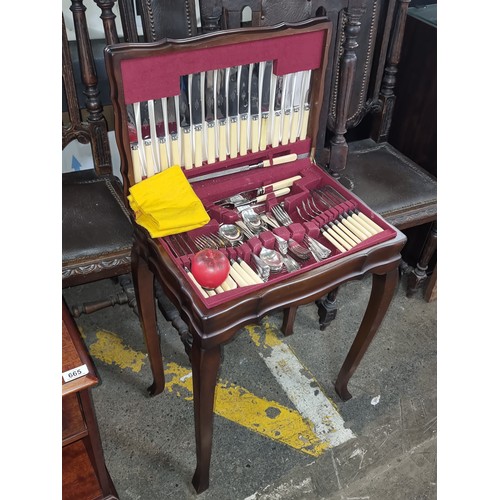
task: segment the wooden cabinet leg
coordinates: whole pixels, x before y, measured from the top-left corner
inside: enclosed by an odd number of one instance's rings
[[[321,331],[325,330],[336,317],[337,311],[337,306],[336,299],[338,291],[338,288],[337,288],[329,292],[327,296],[316,302],[318,308],[319,322]]]
[[[196,337],[193,342],[191,354],[192,358],[193,392],[194,396],[195,434],[196,444],[197,466],[192,481],[194,487],[197,493],[205,491],[209,486],[209,471],[212,448],[213,428],[213,413],[215,390],[218,373],[221,363],[221,347],[217,346],[210,349],[202,349]]]
[[[94,406],[91,394],[89,390],[82,390],[79,394],[80,401],[82,408],[85,421],[88,431],[88,442],[91,450],[89,455],[94,467],[103,495],[107,498],[118,498],[113,484],[106,467],[104,455],[98,424],[95,413]]]
[[[148,389],[149,394],[152,396],[160,394],[164,389],[165,382],[164,369],[159,336],[157,326],[156,306],[154,288],[154,275],[149,269],[147,262],[142,258],[134,245],[132,252],[132,274],[135,287],[138,313],[142,328],[151,368],[153,376],[153,383]]]
[[[373,275],[372,280],[372,289],[370,298],[362,321],[358,331],[336,380],[335,387],[337,394],[345,401],[352,397],[347,388],[347,385],[351,377],[357,368],[376,333],[381,323],[390,304],[398,282],[399,276],[398,267],[383,275]]]

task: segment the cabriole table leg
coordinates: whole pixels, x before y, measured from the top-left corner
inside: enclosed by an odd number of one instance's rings
[[[198,337],[194,336],[192,351],[192,366],[196,446],[197,464],[192,483],[197,493],[205,491],[209,486],[209,473],[213,434],[213,413],[216,382],[221,362],[221,345],[208,349],[202,348]]]
[[[347,389],[347,385],[351,377],[355,371],[374,337],[381,323],[390,304],[399,280],[398,267],[382,275],[373,274],[372,279],[372,289],[370,298],[362,321],[358,331],[336,380],[334,388],[343,401],[349,400],[352,396]]]
[[[146,261],[140,255],[134,244],[132,251],[132,275],[136,291],[137,307],[153,376],[153,383],[148,389],[149,394],[152,396],[160,394],[164,389],[165,381],[163,361],[161,352],[160,339],[157,328],[156,306],[154,288],[154,275],[150,270]]]

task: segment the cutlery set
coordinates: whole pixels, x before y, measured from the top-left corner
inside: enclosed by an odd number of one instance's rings
[[[211,296],[239,288],[264,283],[283,273],[291,273],[306,267],[311,263],[320,262],[334,255],[346,252],[384,230],[356,208],[345,208],[346,198],[332,186],[327,184],[303,191],[302,201],[296,203],[293,219],[285,208],[285,202],[278,200],[280,196],[290,193],[296,182],[302,180],[302,175],[296,175],[283,180],[217,200],[211,204],[237,215],[238,219],[228,223],[216,224],[216,220],[212,221],[212,232],[201,233],[197,231],[169,236],[168,240],[177,257],[189,256],[205,248],[211,248],[227,251],[232,269],[225,283],[214,290],[203,289],[203,295]],[[318,239],[306,231],[296,234],[286,229],[295,224],[307,223],[320,221]],[[274,193],[273,204],[267,205],[259,193]],[[332,209],[336,210],[337,216],[327,220]],[[238,251],[243,245],[248,245],[244,253]],[[262,244],[255,244],[260,240]]]
[[[138,53],[129,59],[113,62],[124,91],[117,96],[126,114],[117,115],[117,133],[125,146],[121,152],[129,164],[127,182],[132,185],[176,165],[180,167],[210,218],[209,222],[201,227],[158,239],[178,269],[189,278],[203,298],[224,294],[220,299],[207,301],[207,307],[254,293],[252,286],[268,287],[321,265],[327,266],[343,256],[393,237],[394,233],[380,218],[317,165],[314,159],[323,99],[322,83],[326,74],[324,63],[327,32],[319,24],[296,37],[294,29],[240,38],[235,35],[222,38],[209,36],[184,51],[184,42],[157,45],[144,57]],[[206,248],[218,249],[228,258],[231,271],[225,283],[215,289],[205,289],[194,283],[191,267],[195,254]]]
[[[135,183],[177,164],[187,170],[265,150],[270,146],[284,145],[306,139],[310,106],[309,102],[311,69],[282,75],[274,75],[272,60],[252,63],[179,76],[179,94],[127,105],[128,128]],[[193,178],[193,182],[213,177],[213,173],[199,178]],[[218,175],[229,175],[229,171]]]

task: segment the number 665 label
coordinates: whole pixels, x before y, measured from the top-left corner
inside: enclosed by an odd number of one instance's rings
[[[89,371],[86,365],[87,364],[84,364],[80,366],[67,371],[62,374],[64,382],[68,382],[81,377],[89,373]]]

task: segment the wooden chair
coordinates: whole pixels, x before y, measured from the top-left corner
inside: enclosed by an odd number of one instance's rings
[[[435,252],[437,240],[437,182],[434,176],[391,145],[389,138],[392,116],[396,103],[395,93],[397,69],[400,57],[409,0],[399,0],[387,2],[351,2],[345,13],[345,38],[342,45],[343,51],[338,70],[331,81],[339,82],[338,86],[332,85],[328,113],[326,142],[329,146],[327,155],[322,160],[331,174],[370,205],[387,220],[402,230],[413,228],[427,224],[431,226],[428,236],[423,243],[420,259],[413,269],[404,262],[400,270],[408,275],[407,286],[407,296],[413,295],[427,277],[426,273],[429,262]],[[371,35],[367,44],[363,38],[368,31]],[[368,136],[363,135],[365,129],[369,130]],[[349,133],[354,139],[349,141]]]
[[[132,282],[129,274],[131,270],[132,224],[123,199],[123,189],[121,181],[113,175],[107,125],[100,99],[95,67],[85,15],[85,8],[82,1],[73,1],[72,8],[78,51],[78,61],[85,98],[85,109],[89,116],[83,120],[77,93],[73,63],[63,16],[62,25],[62,64],[63,82],[68,113],[68,122],[62,125],[62,144],[63,148],[75,139],[84,144],[90,144],[94,169],[67,172],[62,174],[62,287],[64,288],[110,278],[118,279],[123,290],[113,296],[98,299],[92,303],[74,306],[72,312],[74,316],[117,304],[128,304],[135,308],[135,296]]]

